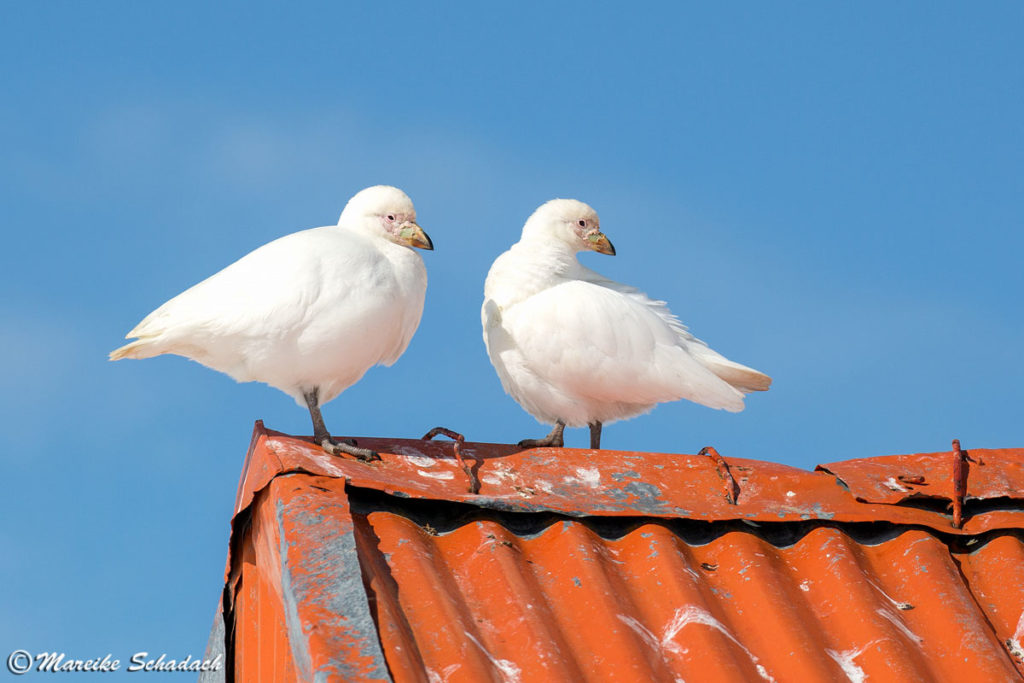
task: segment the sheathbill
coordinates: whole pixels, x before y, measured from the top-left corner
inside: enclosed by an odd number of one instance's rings
[[[144,358],[174,353],[226,374],[240,382],[261,381],[282,391],[310,410],[316,443],[333,455],[349,454],[363,460],[380,459],[373,451],[330,436],[319,408],[359,380],[372,365],[392,365],[406,349],[421,319],[427,281],[425,265],[413,248],[432,250],[432,241],[417,223],[413,203],[405,193],[392,186],[372,186],[357,193],[348,201],[336,225],[295,232],[266,244],[161,305],[125,336],[133,341],[112,352],[109,359]]]
[[[586,249],[614,256],[615,250],[601,229],[597,213],[588,205],[572,199],[555,199],[540,206],[525,223],[520,240],[495,260],[486,278],[482,311],[483,338],[492,363],[505,391],[539,422],[555,425],[546,438],[521,440],[520,447],[563,446],[563,428],[590,426],[590,448],[600,448],[601,425],[647,413],[659,403],[685,399],[713,408],[736,412],[743,410],[745,393],[768,390],[771,377],[725,358],[689,332],[662,301],[653,300],[639,290],[611,280],[577,262],[577,253]]]

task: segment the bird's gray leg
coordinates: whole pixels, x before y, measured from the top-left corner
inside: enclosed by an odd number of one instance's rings
[[[589,424],[590,430],[590,449],[600,449],[600,444],[602,427],[602,423],[600,421],[596,421]]]
[[[545,437],[541,439],[524,439],[517,444],[521,448],[548,447],[564,447],[563,432],[566,424],[560,420],[555,423],[551,432]]]
[[[318,388],[314,388],[310,391],[304,391],[303,395],[312,419],[314,431],[314,440],[327,453],[338,456],[345,454],[351,455],[363,461],[369,461],[380,460],[380,456],[372,450],[356,447],[354,440],[341,440],[332,438],[326,427],[319,407]]]

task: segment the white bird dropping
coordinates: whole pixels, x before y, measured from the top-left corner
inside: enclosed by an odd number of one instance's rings
[[[414,205],[405,193],[391,186],[374,186],[357,193],[346,205],[336,226],[319,227],[284,236],[259,248],[160,306],[125,336],[134,341],[110,353],[110,359],[145,358],[168,353],[183,356],[241,381],[260,381],[281,390],[309,409],[313,424],[315,441],[331,454],[347,453],[366,460],[379,459],[376,453],[330,437],[319,408],[359,380],[375,364],[392,365],[406,349],[421,319],[427,281],[423,260],[411,247],[432,250],[432,242],[416,222]]]
[[[578,263],[576,254],[584,249],[614,256],[615,250],[600,229],[598,216],[590,206],[576,200],[556,199],[542,205],[526,220],[520,241],[495,260],[486,279],[482,311],[483,339],[504,390],[535,418],[555,427],[546,438],[522,440],[521,447],[563,446],[563,428],[590,425],[592,448],[600,448],[601,425],[649,412],[657,403],[685,399],[710,407],[736,412],[742,410],[744,394],[769,389],[771,377],[727,359],[688,332],[662,301],[654,301],[638,290],[608,279]]]

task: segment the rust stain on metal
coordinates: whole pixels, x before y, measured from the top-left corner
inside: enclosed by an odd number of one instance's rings
[[[722,482],[725,497],[728,502],[733,505],[737,504],[739,493],[739,487],[731,472],[728,464],[717,451],[714,447],[708,446],[701,449],[698,455],[707,456],[715,463],[716,470]]]
[[[480,480],[474,471],[467,465],[462,456],[462,447],[466,438],[462,434],[446,428],[438,426],[430,430],[422,439],[429,440],[440,434],[448,437],[454,440],[454,454],[459,464],[469,479],[469,492],[473,494],[479,493],[481,486]]]

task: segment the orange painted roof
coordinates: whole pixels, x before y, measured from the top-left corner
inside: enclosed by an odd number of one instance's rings
[[[564,449],[519,450],[509,445],[465,443],[459,451],[481,486],[474,495],[451,442],[360,438],[383,458],[371,464],[327,456],[307,440],[266,430],[258,422],[240,482],[222,605],[210,641],[210,653],[225,653],[228,680],[554,681],[718,681],[1023,680],[1024,664],[1024,449],[978,450],[882,457],[828,464],[809,472],[777,464],[726,457]]]

